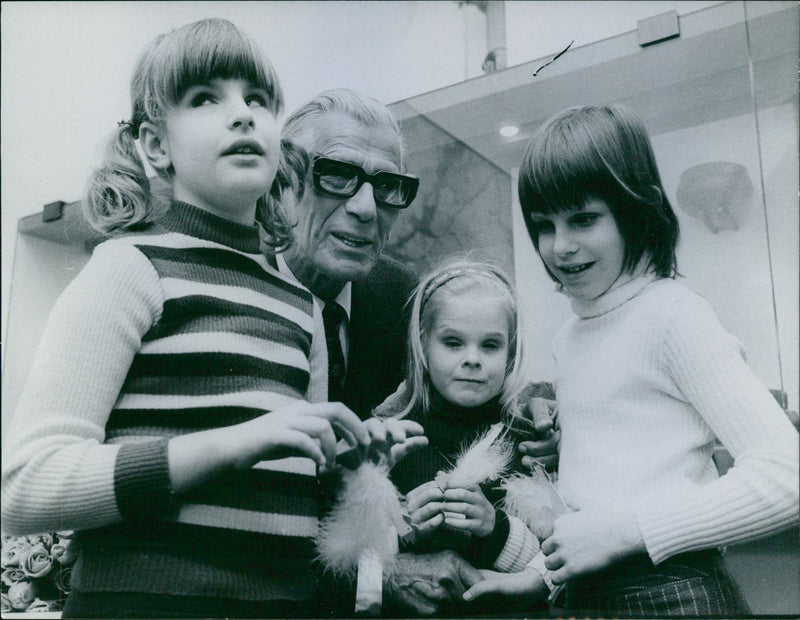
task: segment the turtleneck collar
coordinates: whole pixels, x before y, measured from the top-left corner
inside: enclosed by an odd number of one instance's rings
[[[418,419],[424,428],[432,449],[439,451],[447,460],[462,447],[472,442],[476,437],[501,419],[501,408],[498,396],[484,404],[475,408],[463,407],[450,403],[437,391],[431,386],[430,410]]]
[[[432,418],[454,422],[467,426],[497,422],[500,418],[500,394],[485,403],[476,407],[465,407],[454,404],[445,399],[432,385],[430,391],[430,407],[428,415]]]
[[[595,298],[588,300],[572,298],[571,305],[574,312],[581,318],[593,318],[607,313],[617,308],[634,297],[649,284],[659,278],[649,267],[649,261],[645,261],[644,257],[633,271],[622,273],[607,291]]]
[[[260,238],[258,224],[245,225],[220,217],[187,203],[173,200],[168,210],[160,220],[158,224],[172,231],[183,233],[191,236],[221,244],[242,252],[253,254],[260,253]]]

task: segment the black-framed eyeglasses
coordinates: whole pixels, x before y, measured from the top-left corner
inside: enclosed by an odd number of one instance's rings
[[[399,209],[407,208],[413,201],[418,191],[419,179],[414,176],[383,171],[370,175],[357,165],[325,157],[315,157],[312,170],[315,188],[319,191],[332,196],[342,198],[348,198],[354,196],[365,182],[369,182],[372,186],[374,199],[377,205],[390,208]]]

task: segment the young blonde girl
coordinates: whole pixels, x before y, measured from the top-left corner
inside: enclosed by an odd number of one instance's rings
[[[740,344],[724,330],[707,302],[677,281],[676,251],[679,224],[664,192],[647,132],[639,116],[621,106],[570,108],[546,122],[529,144],[522,164],[519,183],[520,202],[529,234],[549,274],[571,299],[574,315],[558,333],[553,344],[561,437],[558,489],[573,512],[560,517],[528,570],[513,576],[495,576],[466,593],[467,598],[493,590],[513,594],[541,589],[541,578],[552,585],[566,583],[567,613],[610,616],[702,616],[731,617],[748,612],[735,586],[723,568],[718,548],[774,533],[798,523],[798,435],[785,414],[745,363]],[[711,457],[718,440],[733,456],[736,464],[720,478]]]
[[[266,195],[280,193],[282,183],[273,181],[282,162],[277,117],[284,102],[274,69],[247,36],[225,19],[207,19],[171,31],[157,38],[138,59],[131,81],[132,117],[118,127],[108,146],[105,164],[90,179],[83,208],[90,223],[113,238],[97,246],[88,264],[56,303],[14,418],[3,459],[3,529],[13,534],[77,529],[81,548],[64,617],[315,616],[311,603],[316,581],[311,562],[318,510],[316,467],[333,464],[337,431],[352,443],[369,444],[369,435],[355,415],[340,404],[308,404],[314,317],[311,293],[272,270],[260,252],[258,220],[278,247],[288,244],[291,224]],[[135,142],[170,192],[169,204],[158,210]]]
[[[400,492],[405,494],[415,541],[404,550],[424,553],[452,548],[477,567],[507,571],[522,570],[538,549],[538,542],[521,520],[500,510],[500,475],[508,474],[510,462],[500,458],[494,476],[480,484],[465,486],[453,477],[444,482],[440,472],[452,470],[460,453],[478,438],[495,431],[495,447],[510,437],[502,423],[514,417],[523,381],[523,341],[518,297],[506,276],[493,265],[458,260],[424,277],[414,296],[409,330],[407,378],[399,391],[375,412],[377,416],[393,415],[422,424],[429,444],[403,458],[391,471],[391,477]],[[488,457],[477,464],[481,469],[498,455],[490,450]],[[507,457],[517,448],[509,442]]]

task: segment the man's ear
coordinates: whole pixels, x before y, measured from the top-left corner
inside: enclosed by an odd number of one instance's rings
[[[139,142],[142,150],[149,163],[155,170],[162,171],[167,171],[171,165],[168,142],[163,134],[162,128],[151,122],[146,121],[141,123],[139,130]]]

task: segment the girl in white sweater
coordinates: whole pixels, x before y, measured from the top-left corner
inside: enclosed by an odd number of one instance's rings
[[[522,573],[488,576],[464,595],[468,599],[493,591],[516,595],[567,582],[566,603],[569,614],[655,616],[724,616],[749,613],[735,586],[723,568],[718,548],[765,536],[798,524],[798,436],[782,409],[746,365],[740,343],[724,330],[707,301],[677,282],[676,247],[679,234],[678,221],[665,195],[647,132],[637,115],[620,106],[567,109],[544,124],[527,148],[519,178],[520,201],[529,234],[550,276],[571,299],[574,314],[553,341],[561,438],[558,490],[574,511],[556,520],[552,535],[542,543],[541,552]],[[718,440],[732,455],[736,464],[720,478],[711,457]]]

